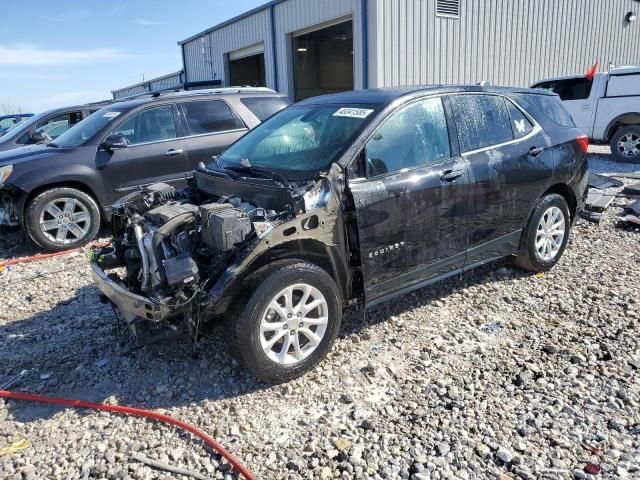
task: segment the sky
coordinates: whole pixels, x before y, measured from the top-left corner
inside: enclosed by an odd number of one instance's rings
[[[182,68],[181,52],[177,42],[228,19],[263,4],[266,0],[59,0],[54,2],[39,0],[2,0],[0,4],[0,112],[9,109],[35,113],[52,108],[112,98],[111,91],[147,79],[177,71]]]

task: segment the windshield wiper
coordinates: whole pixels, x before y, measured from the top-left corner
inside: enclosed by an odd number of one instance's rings
[[[59,148],[59,145],[55,143],[51,142],[52,143],[48,143],[47,146],[50,146],[54,148]]]
[[[281,183],[287,188],[291,188],[289,181],[282,175],[273,171],[265,169],[255,167],[237,166],[232,166],[230,167],[221,167],[224,169],[244,173],[252,173],[265,175],[273,180],[279,181]]]

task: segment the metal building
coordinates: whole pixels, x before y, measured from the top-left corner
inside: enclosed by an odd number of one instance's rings
[[[258,85],[273,88],[297,100],[315,95],[351,89],[414,84],[445,83],[474,83],[485,80],[493,84],[525,86],[545,77],[582,72],[598,58],[602,65],[640,64],[640,22],[635,20],[640,13],[640,0],[275,0],[178,43],[182,50],[185,88],[194,88],[239,85]]]
[[[116,100],[125,98],[150,92],[164,91],[165,90],[180,89],[184,88],[184,73],[181,69],[180,71],[161,76],[126,87],[112,91],[113,99]]]

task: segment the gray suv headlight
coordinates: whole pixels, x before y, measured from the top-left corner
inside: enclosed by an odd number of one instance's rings
[[[0,167],[0,186],[1,188],[8,179],[12,173],[13,171],[13,165],[8,165],[6,166]]]

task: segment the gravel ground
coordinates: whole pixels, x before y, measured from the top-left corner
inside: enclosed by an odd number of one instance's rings
[[[617,199],[598,225],[579,220],[561,264],[545,275],[533,276],[500,262],[400,298],[367,312],[348,311],[339,339],[326,361],[305,377],[278,387],[258,383],[230,359],[220,327],[207,332],[196,359],[187,340],[151,347],[136,347],[129,337],[118,338],[110,308],[97,302],[97,291],[91,284],[86,260],[82,254],[22,265],[0,274],[3,307],[0,318],[0,381],[28,368],[29,373],[15,386],[16,390],[152,408],[193,423],[217,438],[261,479],[499,479],[640,478],[640,305],[638,277],[640,231],[618,228],[615,220],[627,200]],[[0,400],[0,449],[23,437],[33,442],[29,449],[0,457],[0,479],[152,478],[188,478],[154,470],[130,458],[135,452],[218,479],[236,478],[227,464],[187,433],[137,418]],[[3,232],[0,258],[32,253],[16,232]],[[592,148],[591,166],[604,174],[639,168],[609,162],[606,149]],[[588,462],[601,466],[600,475],[584,473]]]

